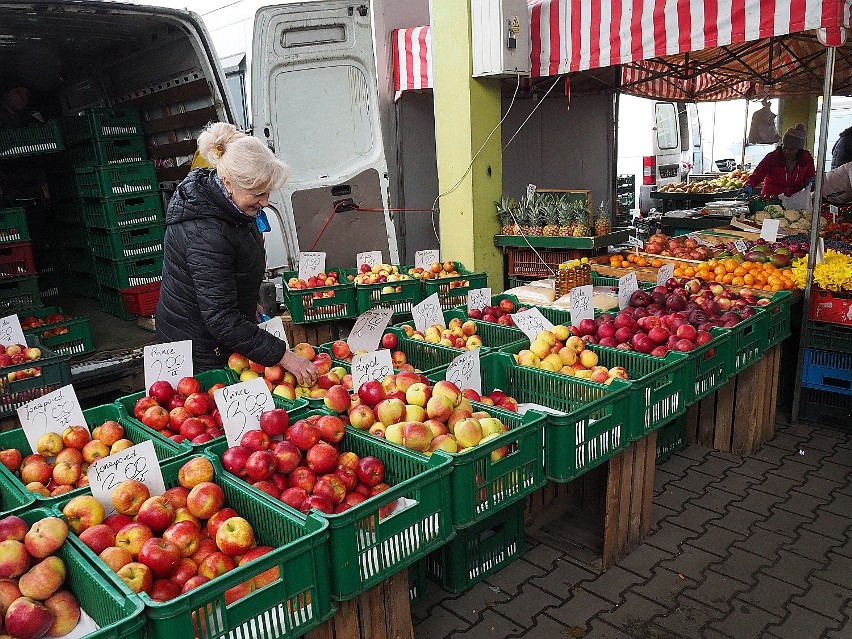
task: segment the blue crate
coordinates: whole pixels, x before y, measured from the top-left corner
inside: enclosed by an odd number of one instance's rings
[[[818,350],[807,348],[804,354],[802,380],[803,387],[848,395],[852,395],[852,354]]]

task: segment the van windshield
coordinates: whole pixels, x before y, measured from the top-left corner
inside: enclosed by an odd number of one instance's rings
[[[674,103],[663,103],[655,104],[655,113],[657,136],[657,147],[662,150],[669,149],[673,149],[678,147],[678,135],[676,111]]]

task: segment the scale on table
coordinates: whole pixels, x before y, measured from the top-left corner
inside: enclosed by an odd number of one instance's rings
[[[706,203],[704,208],[707,216],[720,217],[736,218],[749,213],[749,206],[747,201],[741,200],[717,200]]]

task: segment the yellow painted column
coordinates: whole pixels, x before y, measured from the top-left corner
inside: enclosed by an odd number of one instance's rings
[[[499,123],[501,116],[500,82],[496,79],[472,79],[471,9],[468,0],[432,0],[432,15],[431,26],[433,45],[435,128],[439,194],[455,189],[439,199],[441,258],[461,261],[468,269],[489,273],[489,285],[495,293],[503,290],[503,257],[493,243],[493,237],[499,230],[496,218],[494,201],[499,201],[502,194],[502,156]],[[468,175],[462,178],[477,152],[495,127],[493,135],[477,157]]]
[[[816,120],[818,101],[817,97],[806,97],[804,98],[788,98],[779,100],[779,132],[782,137],[786,131],[799,123],[803,123],[807,129],[806,149],[814,149],[816,136]]]

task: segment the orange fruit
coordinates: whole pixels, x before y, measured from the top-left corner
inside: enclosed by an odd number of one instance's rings
[[[734,276],[731,282],[732,285],[737,286],[743,286],[744,282],[744,278],[739,276]]]

